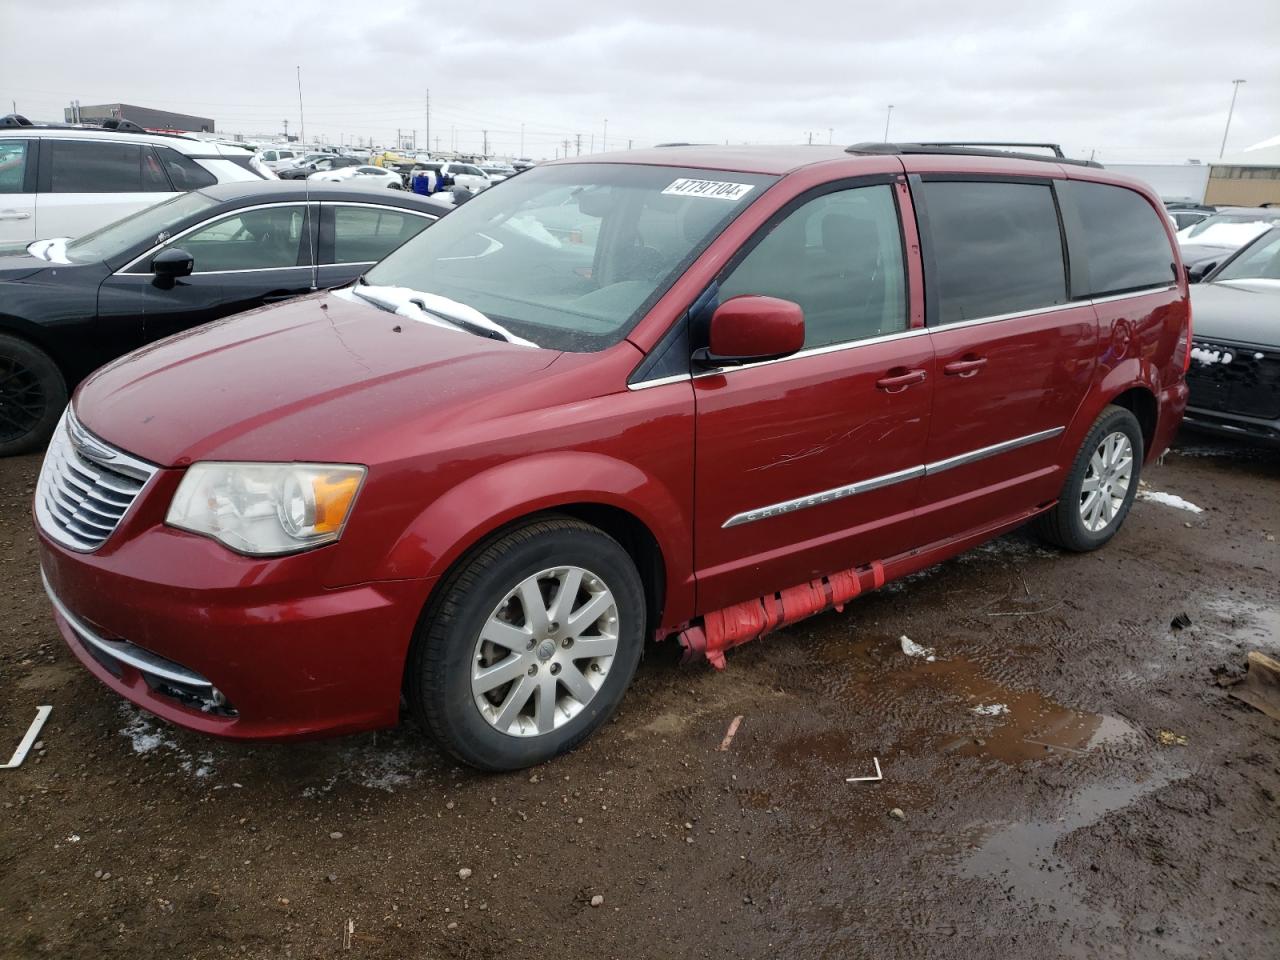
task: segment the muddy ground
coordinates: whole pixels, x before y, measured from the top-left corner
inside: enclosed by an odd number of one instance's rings
[[[0,957],[298,957],[406,958],[945,957],[1280,957],[1280,724],[1234,700],[1220,684],[1241,670],[1248,650],[1280,651],[1280,454],[1190,437],[1146,476],[1148,492],[1175,494],[1204,512],[1144,498],[1112,545],[1095,555],[1063,556],[1019,532],[730,655],[728,672],[678,667],[668,650],[651,649],[617,720],[574,754],[525,774],[483,777],[442,758],[412,728],[329,742],[272,746],[227,745],[165,726],[128,707],[80,668],[57,634],[40,589],[27,510],[37,459],[0,461],[0,679],[0,751],[6,759],[41,702],[54,705],[37,753],[20,770],[0,772]],[[901,636],[933,651],[934,660],[903,654]],[[744,719],[727,752],[717,750],[734,716]],[[845,777],[871,773],[876,757],[883,781],[846,784]],[[1170,620],[1185,611],[1192,625],[1175,632]]]

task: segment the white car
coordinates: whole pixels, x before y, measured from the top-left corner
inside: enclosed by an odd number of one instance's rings
[[[271,170],[276,171],[283,166],[291,165],[302,158],[306,152],[300,149],[273,147],[264,147],[259,150],[257,155],[262,163]]]
[[[475,193],[482,191],[492,185],[492,181],[477,165],[453,161],[441,164],[440,172],[446,185],[465,187]]]
[[[512,167],[500,164],[486,164],[479,167],[489,180],[491,184],[500,182],[515,174],[516,170]]]
[[[395,171],[373,166],[356,166],[327,171],[320,171],[310,175],[307,179],[311,181],[336,182],[352,186],[367,187],[377,189],[403,189],[402,177]]]
[[[37,125],[13,115],[0,118],[0,245],[27,244],[40,237],[77,237],[183,192],[222,183],[276,178],[249,149],[182,136],[71,125]]]
[[[335,156],[336,154],[325,152],[311,152],[305,153],[299,152],[291,158],[280,159],[275,162],[274,170],[278,174],[286,170],[292,169]]]

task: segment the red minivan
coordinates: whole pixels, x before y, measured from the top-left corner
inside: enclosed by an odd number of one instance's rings
[[[343,733],[397,724],[403,704],[453,755],[486,770],[513,769],[545,760],[590,736],[616,709],[648,638],[676,637],[687,653],[722,666],[726,649],[950,556],[1030,520],[1066,550],[1093,550],[1114,536],[1134,499],[1141,467],[1165,450],[1185,408],[1190,326],[1187,286],[1168,221],[1150,189],[1076,161],[931,146],[875,144],[849,148],[662,148],[540,165],[462,205],[345,288],[237,316],[146,347],[96,372],[77,392],[48,451],[34,500],[43,576],[60,627],[75,654],[110,688],[164,719],[214,735],[257,739]]]

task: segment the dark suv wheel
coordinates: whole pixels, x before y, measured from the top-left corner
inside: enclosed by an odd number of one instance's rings
[[[1074,461],[1055,507],[1035,519],[1036,531],[1050,543],[1075,552],[1094,550],[1108,542],[1121,526],[1137,493],[1144,452],[1144,441],[1139,423],[1131,412],[1118,406],[1108,406],[1094,423]]]
[[[24,340],[5,334],[0,334],[0,457],[40,450],[48,441],[67,403],[67,390],[64,379],[54,361],[41,350]]]
[[[547,518],[512,531],[485,545],[451,573],[427,611],[411,649],[406,684],[412,713],[452,755],[484,770],[512,770],[542,762],[574,747],[601,726],[617,708],[642,652],[646,611],[642,582],[628,553],[602,530],[569,518]]]

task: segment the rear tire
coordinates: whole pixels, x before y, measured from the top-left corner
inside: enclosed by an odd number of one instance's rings
[[[1106,408],[1094,423],[1075,458],[1056,505],[1033,521],[1035,531],[1049,543],[1073,552],[1085,552],[1097,549],[1109,541],[1122,525],[1137,493],[1144,451],[1141,428],[1133,414],[1126,409],[1112,405]]]
[[[7,334],[0,334],[0,458],[43,449],[47,443],[67,403],[67,389],[65,381],[55,362],[43,351],[26,341]]]
[[[556,517],[530,523],[483,544],[441,584],[416,632],[409,658],[405,685],[412,714],[453,757],[485,771],[509,771],[538,764],[573,748],[601,727],[616,710],[640,660],[645,632],[646,606],[642,581],[628,553],[603,531],[574,519]]]

